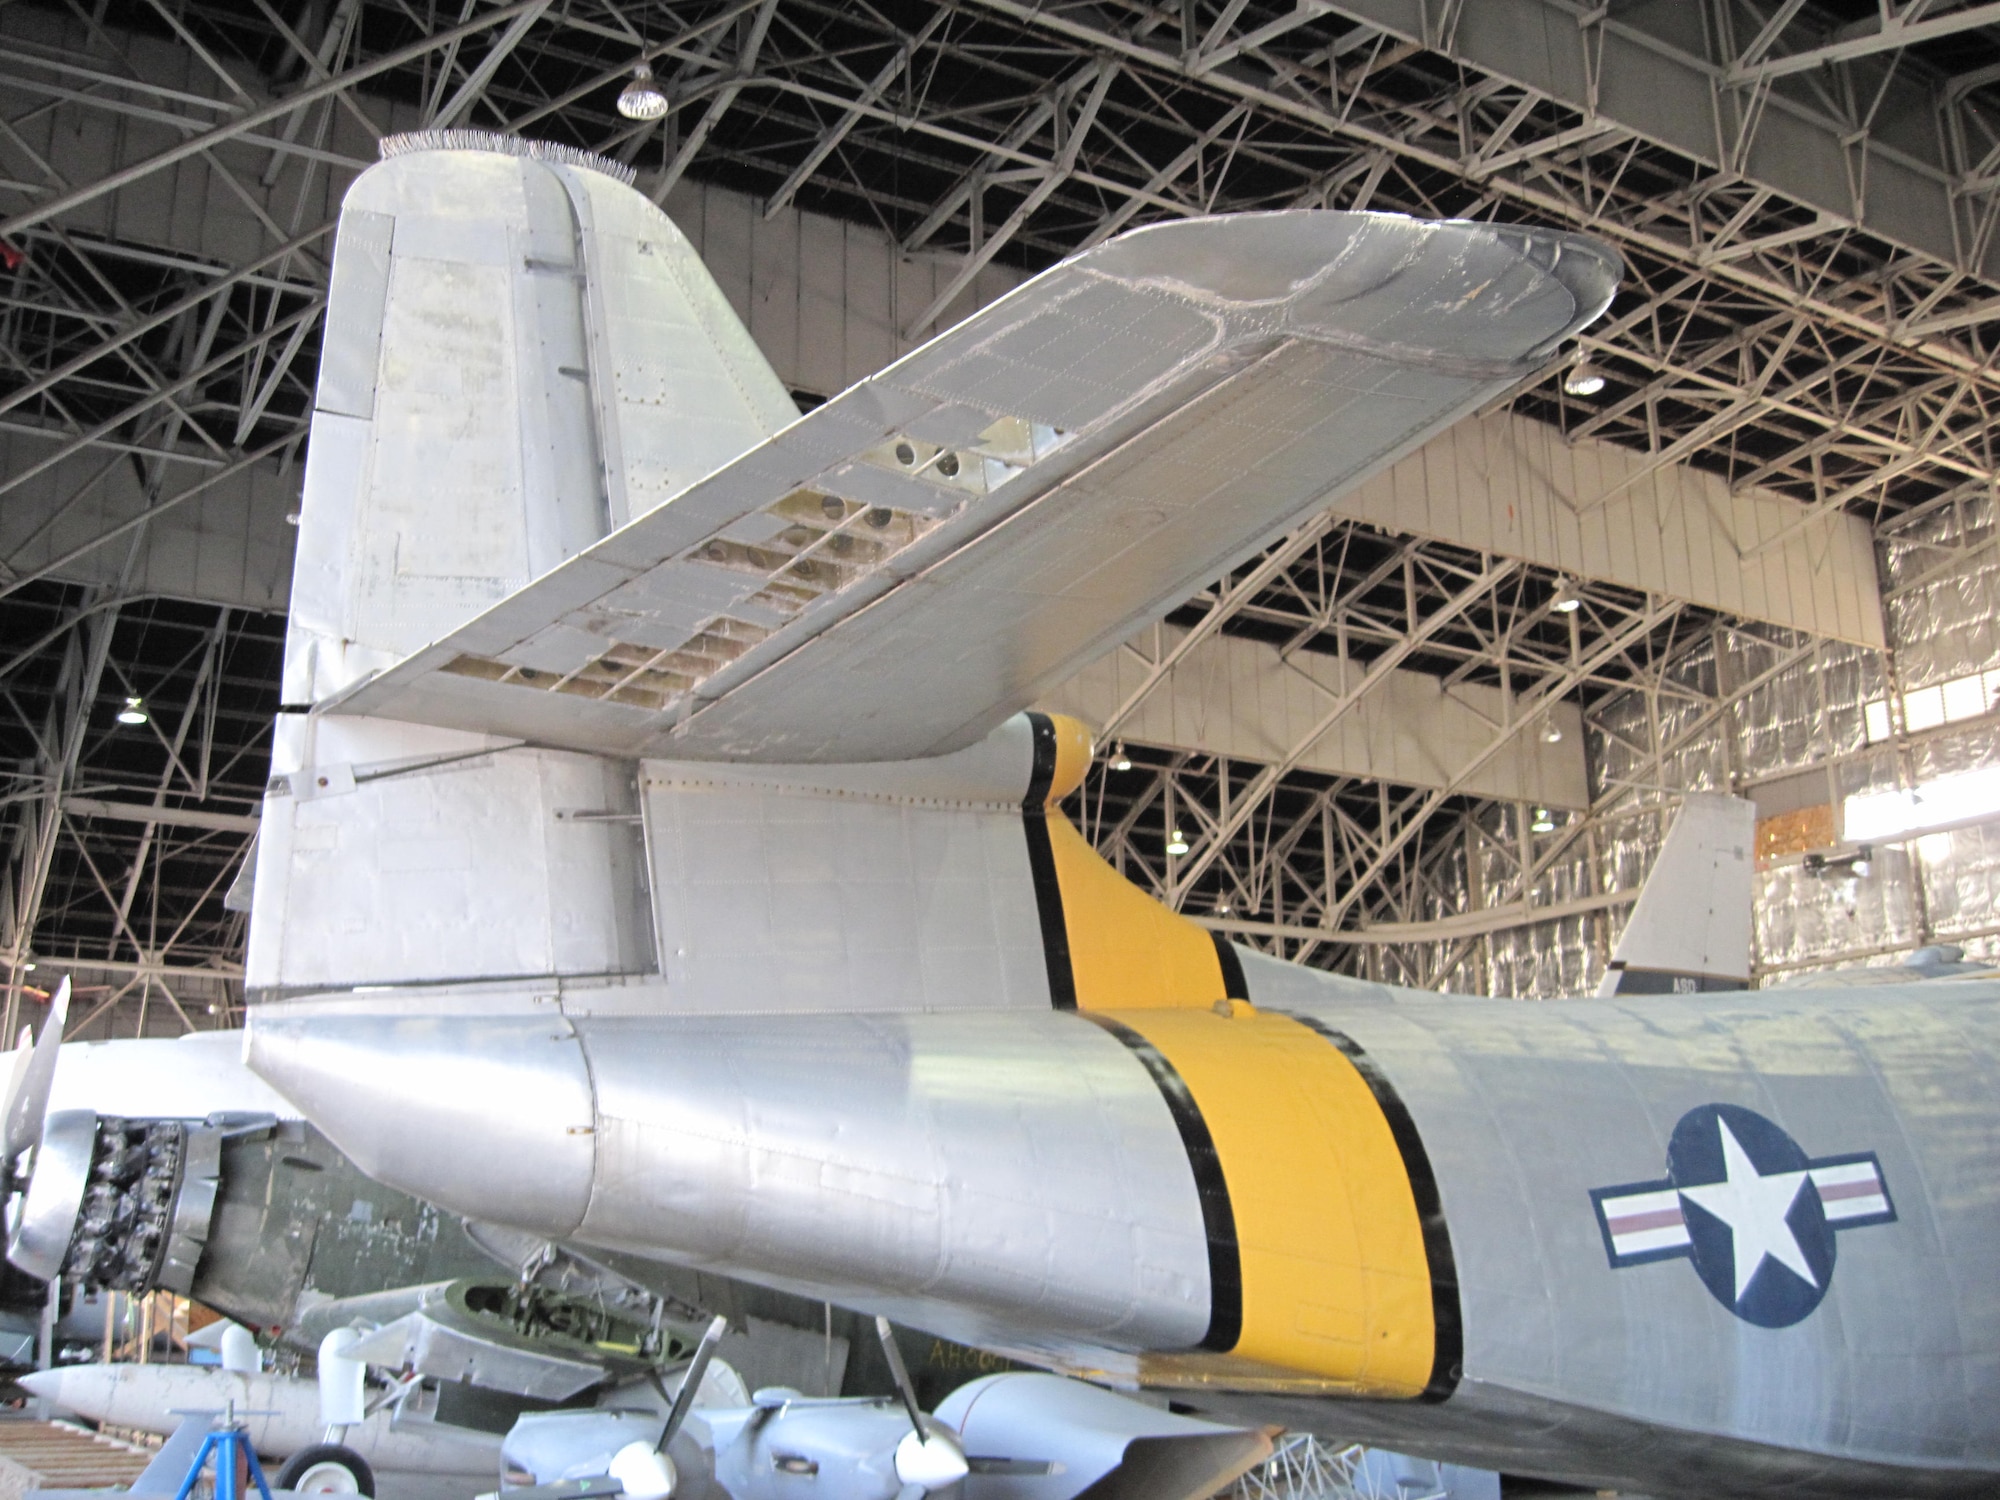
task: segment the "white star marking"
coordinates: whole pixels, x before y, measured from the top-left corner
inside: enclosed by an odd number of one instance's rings
[[[1801,1170],[1761,1176],[1724,1121],[1717,1118],[1727,1180],[1719,1183],[1679,1188],[1680,1194],[1727,1224],[1732,1234],[1736,1299],[1739,1303],[1767,1256],[1790,1268],[1811,1286],[1819,1285],[1786,1218],[1810,1174]]]

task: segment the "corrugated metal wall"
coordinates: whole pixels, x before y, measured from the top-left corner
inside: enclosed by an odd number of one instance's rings
[[[959,271],[962,255],[922,251],[906,255],[885,232],[789,208],[767,218],[760,199],[684,179],[667,197],[664,209],[700,252],[712,275],[781,379],[796,392],[824,398],[839,393],[1010,290],[1024,278],[1016,268],[989,264],[936,320],[919,328],[912,324]]]
[[[1827,812],[1824,828],[1837,838],[1840,806],[1854,792],[1923,784],[1941,775],[2000,764],[2000,514],[1989,497],[1976,497],[1902,528],[1879,547],[1887,653],[1765,626],[1721,626],[1670,661],[1656,690],[1629,692],[1594,708],[1585,721],[1596,828],[1578,837],[1532,883],[1533,900],[1543,904],[1643,882],[1682,791],[1733,791],[1757,800],[1761,820],[1754,963],[1764,984],[1844,965],[1895,962],[1925,942],[1957,944],[1971,957],[2000,960],[2000,819],[1873,848],[1867,876],[1814,875],[1803,866],[1803,848],[1767,848],[1764,833],[1790,817]],[[1383,976],[1474,993],[1536,999],[1593,990],[1629,908],[1497,934],[1478,945],[1439,943],[1384,957]],[[1477,887],[1490,905],[1519,896],[1517,808],[1495,807],[1448,871],[1452,889],[1468,906]],[[1563,841],[1574,820],[1558,811],[1556,833],[1529,842],[1545,850]],[[1746,686],[1735,706],[1717,714],[1715,698]]]
[[[1263,763],[1281,760],[1312,733],[1346,692],[1364,680],[1368,663],[1307,650],[1286,655],[1263,642],[1218,635],[1199,643],[1122,724],[1125,738]],[[1393,669],[1296,760],[1299,768],[1331,775],[1369,777],[1411,786],[1442,787],[1479,752],[1506,711],[1498,688],[1473,682],[1446,687],[1438,676]],[[1580,713],[1570,704],[1557,704],[1548,716],[1563,737],[1551,746],[1531,734],[1520,734],[1465,782],[1469,794],[1581,809],[1589,800]],[[1101,726],[1144,684],[1151,664],[1185,637],[1185,630],[1163,624],[1133,638],[1145,651],[1123,648],[1101,657],[1035,706]]]
[[[1734,491],[1720,476],[1682,464],[1666,463],[1598,439],[1566,440],[1558,429],[1503,410],[1463,421],[1337,502],[1336,511],[1400,531],[1490,550],[1582,576],[1611,581],[1735,615],[1875,646],[1884,639],[1868,526],[1861,517],[1844,513],[1814,517],[1790,499],[1753,486]]]

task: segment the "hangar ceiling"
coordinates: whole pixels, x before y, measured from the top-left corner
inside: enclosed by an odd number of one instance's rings
[[[1235,640],[1495,692],[1504,706],[1433,775],[1394,779],[1317,764],[1315,748],[1360,698],[1338,685],[1302,731],[1262,756],[1139,738],[1140,703],[1107,714],[1133,769],[1099,763],[1079,812],[1109,855],[1193,913],[1317,962],[1530,993],[1493,935],[1556,923],[1571,967],[1596,961],[1677,789],[1834,771],[1874,746],[1865,734],[1765,763],[1738,754],[1785,686],[1815,673],[1893,705],[1931,669],[1896,631],[1918,602],[1980,566],[1991,527],[1993,358],[2000,327],[2000,8],[1983,4],[1701,0],[1581,6],[1561,0],[1182,0],[1181,4],[911,3],[342,0],[12,0],[0,18],[0,488],[0,612],[9,856],[0,942],[17,993],[32,954],[99,958],[107,998],[227,994],[242,923],[222,905],[275,702],[274,617],[149,589],[172,525],[227,493],[244,536],[281,547],[305,437],[334,207],[383,132],[452,125],[549,137],[631,162],[656,200],[701,183],[853,222],[940,266],[921,305],[894,310],[905,341],[1074,249],[1158,217],[1314,205],[1561,225],[1607,238],[1629,262],[1627,287],[1582,350],[1606,384],[1577,396],[1554,367],[1513,397],[1513,415],[1643,456],[1630,483],[1679,468],[1796,501],[1795,534],[1843,512],[1874,533],[1892,648],[1880,653],[1680,600],[1662,586],[1555,570],[1350,515],[1325,516],[1177,613],[1139,677],[1150,693],[1206,641]],[[1560,706],[1580,712],[1593,763],[1582,806],[1543,819],[1482,781]],[[674,106],[663,122],[633,125],[612,104],[637,61],[649,61]],[[121,799],[212,821],[149,822],[81,810]],[[1479,932],[1406,930],[1470,903]],[[112,716],[133,695],[152,712],[137,734]],[[1721,734],[1730,743],[1697,773],[1686,759]],[[1910,761],[1899,707],[1886,753]]]

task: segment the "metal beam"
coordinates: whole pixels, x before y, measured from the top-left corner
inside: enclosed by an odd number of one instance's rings
[[[1823,45],[1763,62],[1739,60],[1727,76],[1731,83],[1753,82],[1790,75],[1829,65],[1932,41],[1979,27],[2000,23],[2000,4],[1985,4],[1918,20],[1905,19],[1908,10],[1921,11],[1925,8],[1921,0],[1899,15],[1885,0],[1877,17],[1842,29],[1833,40]]]
[[[1229,935],[1280,937],[1294,941],[1349,946],[1404,946],[1505,932],[1546,922],[1622,908],[1637,901],[1637,888],[1541,905],[1515,902],[1427,922],[1376,923],[1344,929],[1190,914],[1205,929]]]
[[[1261,769],[1226,810],[1215,828],[1188,854],[1177,870],[1171,888],[1177,896],[1203,876],[1228,841],[1241,829],[1280,780],[1395,669],[1461,615],[1522,569],[1518,562],[1487,557],[1479,571],[1436,608],[1418,618],[1412,584],[1410,629],[1402,639],[1373,658],[1358,682],[1334,702],[1279,760]]]
[[[185,159],[197,156],[306,105],[341,92],[455,42],[480,33],[527,12],[545,8],[549,0],[515,0],[462,25],[368,60],[285,98],[245,112],[160,153],[54,196],[0,222],[0,239],[9,238],[30,227],[57,218]]]
[[[69,796],[62,801],[65,813],[77,817],[101,817],[153,826],[189,827],[203,830],[255,834],[261,825],[256,815],[237,815],[203,811],[196,809],[175,809],[82,796]]]

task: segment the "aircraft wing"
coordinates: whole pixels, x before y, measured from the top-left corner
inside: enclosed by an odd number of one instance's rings
[[[323,708],[517,736],[532,742],[610,754],[782,762],[897,760],[959,749],[1317,508],[1530,372],[1609,301],[1620,267],[1601,245],[1560,233],[1377,215],[1303,211],[1186,221],[1139,230],[1062,263],[564,563],[441,640],[329,701]]]

